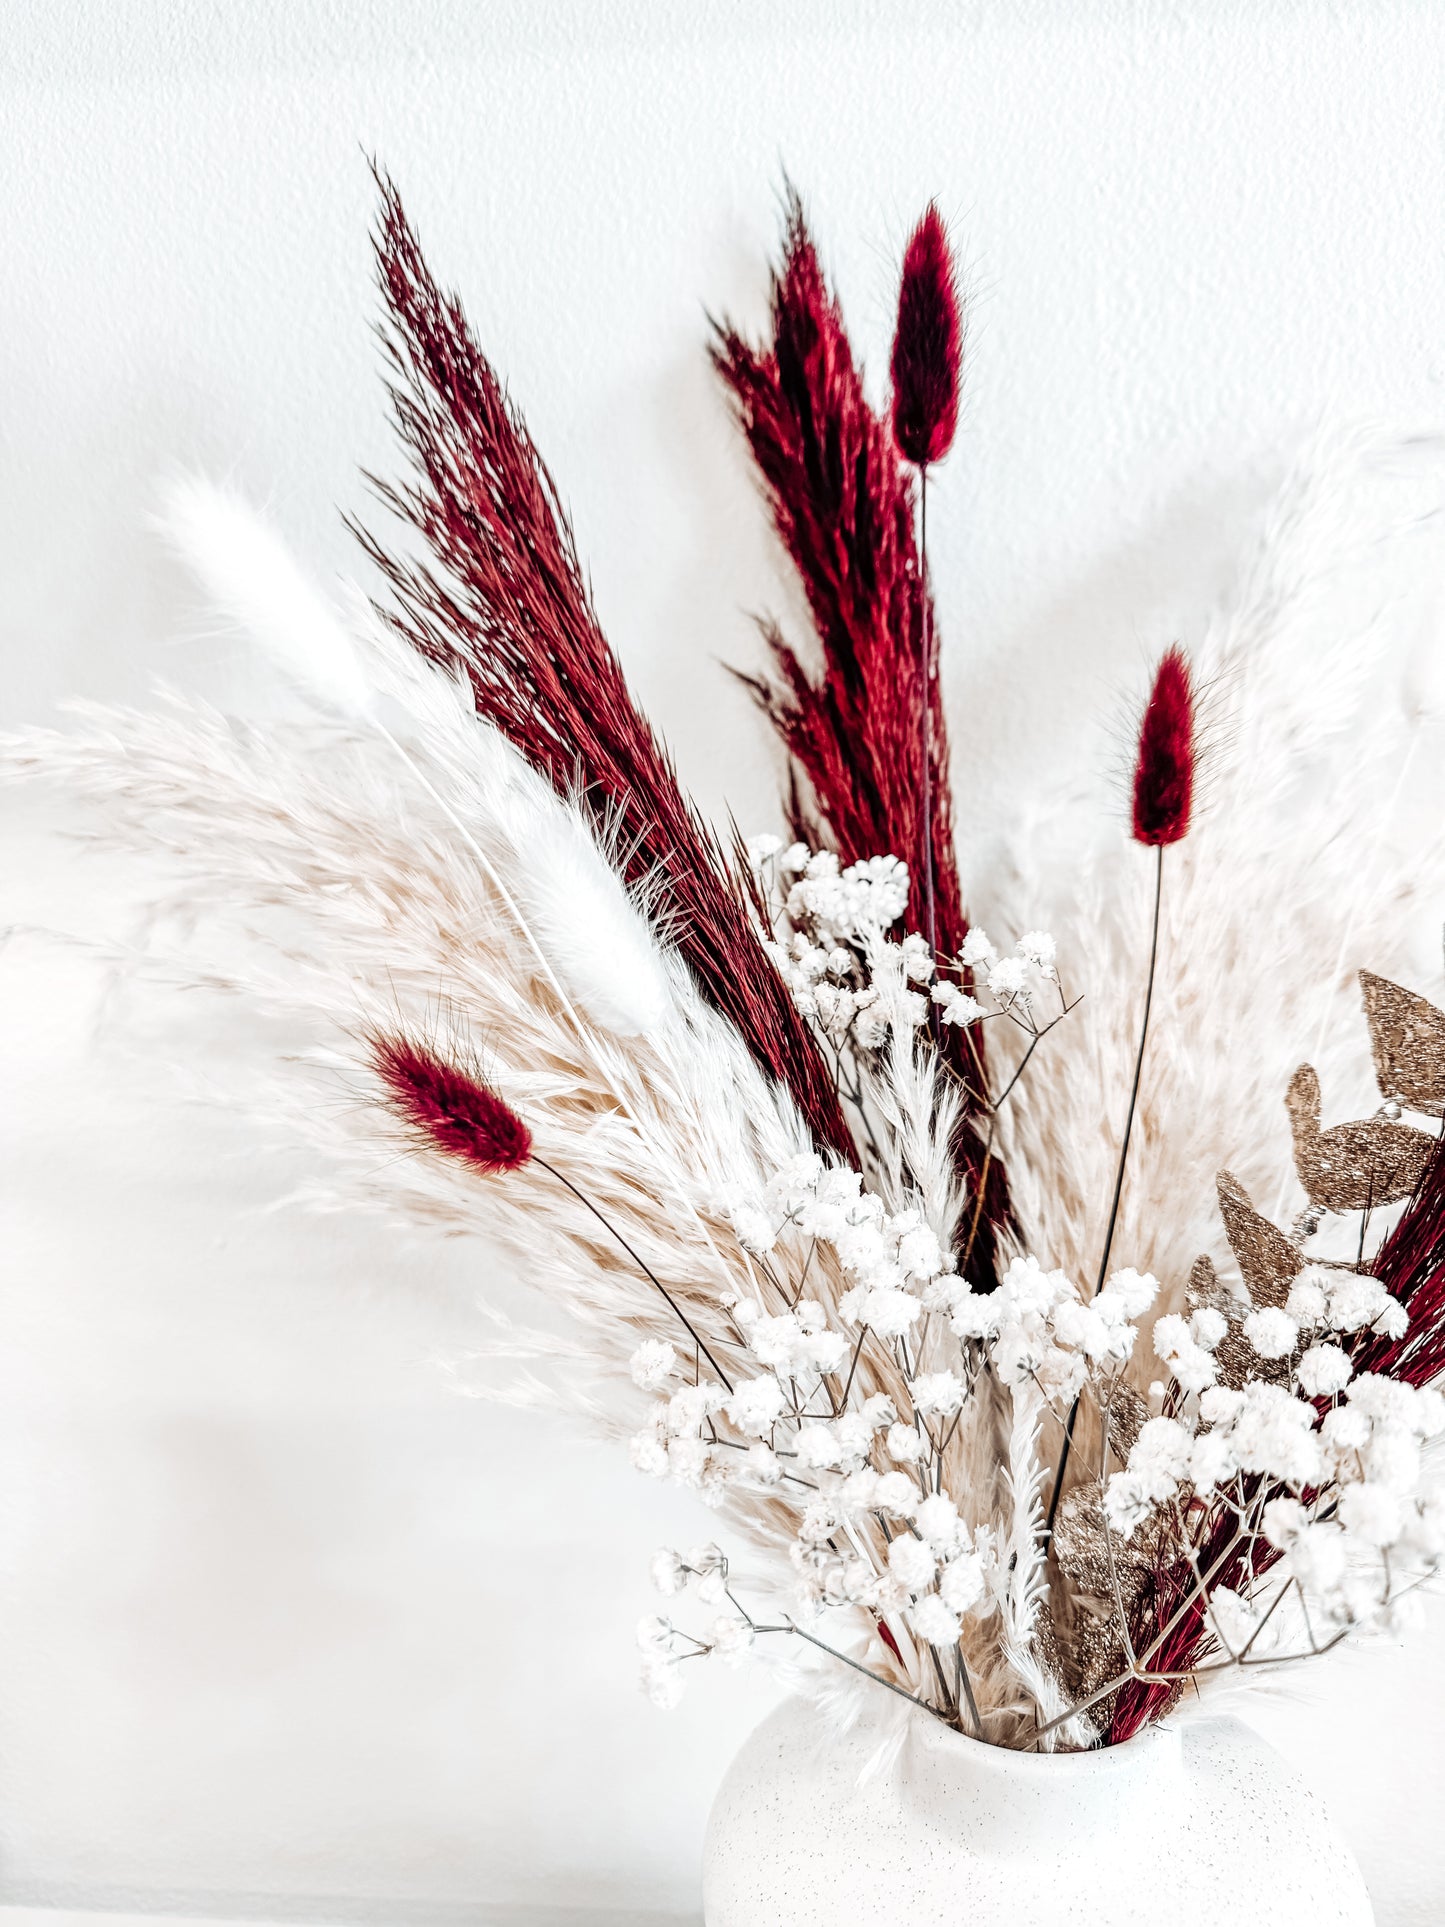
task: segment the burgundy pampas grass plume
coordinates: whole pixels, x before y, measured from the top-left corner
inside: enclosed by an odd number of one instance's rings
[[[963,331],[954,264],[941,215],[931,201],[911,236],[904,256],[890,369],[892,384],[891,420],[894,438],[905,460],[922,469],[943,459],[951,448],[957,426]]]
[[[374,1068],[383,1085],[387,1106],[417,1140],[463,1162],[482,1175],[496,1175],[521,1169],[532,1157],[532,1136],[526,1124],[478,1073],[438,1056],[429,1046],[405,1035],[374,1033],[367,1039]]]
[[[774,525],[805,592],[818,645],[819,668],[792,647],[776,624],[764,625],[772,673],[742,677],[791,756],[788,817],[795,835],[812,845],[833,848],[845,864],[890,851],[908,863],[911,882],[907,928],[934,931],[938,952],[956,958],[968,932],[954,842],[948,740],[915,522],[912,478],[887,416],[871,407],[835,292],[828,282],[799,197],[789,189],[783,255],[773,274],[770,337],[756,347],[725,322],[716,324],[712,353],[757,467]],[[983,1195],[962,1267],[973,1284],[996,1283],[996,1232],[1011,1221],[1005,1170],[966,1117],[955,1146],[959,1164]],[[976,1031],[946,1026],[938,1048],[967,1095],[987,1083],[982,1043]],[[920,742],[927,758],[927,778],[919,780]]]
[[[1140,726],[1132,792],[1132,835],[1141,844],[1158,849],[1182,839],[1189,827],[1193,798],[1196,753],[1194,692],[1187,662],[1178,647],[1171,647],[1161,658]]]
[[[520,413],[472,334],[459,299],[438,287],[391,182],[377,172],[382,201],[374,252],[387,314],[381,328],[394,421],[413,468],[409,482],[373,482],[381,499],[420,535],[426,554],[394,553],[362,528],[354,530],[393,592],[383,617],[420,655],[469,680],[477,709],[619,852],[624,882],[648,893],[705,997],[734,1025],[757,1063],[788,1090],[819,1144],[851,1159],[855,1152],[831,1073],[754,925],[751,906],[726,854],[683,792],[669,756],[638,709],[598,622],[561,499]]]
[[[712,355],[754,459],[777,533],[806,593],[820,660],[817,669],[792,647],[774,623],[764,627],[773,673],[743,678],[781,738],[803,783],[795,785],[789,813],[794,833],[814,846],[827,842],[846,864],[890,851],[908,864],[912,881],[909,928],[921,927],[925,835],[918,770],[917,691],[924,660],[925,591],[915,535],[912,479],[898,452],[888,421],[871,407],[836,295],[829,285],[799,197],[789,191],[783,252],[772,279],[770,338],[755,347],[727,323],[716,323]],[[956,956],[967,933],[952,834],[947,723],[936,684],[928,686],[939,947]]]

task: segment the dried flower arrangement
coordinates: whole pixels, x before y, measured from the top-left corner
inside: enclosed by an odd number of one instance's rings
[[[887,413],[872,406],[801,210],[792,200],[765,346],[719,325],[712,350],[817,631],[811,662],[769,628],[771,671],[748,682],[787,750],[789,835],[726,847],[692,808],[599,628],[554,483],[455,299],[439,290],[386,180],[376,242],[394,415],[412,474],[379,494],[421,540],[414,556],[356,530],[387,585],[385,606],[332,605],[239,502],[196,484],[174,492],[168,528],[221,612],[251,633],[311,700],[306,721],[246,726],[179,697],[161,714],[94,712],[80,730],[10,739],[7,770],[58,779],[99,805],[102,833],[170,859],[189,936],[159,971],[245,996],[323,1036],[306,1075],[346,1080],[356,1103],[316,1106],[303,1081],[272,1100],[332,1148],[346,1206],[506,1239],[548,1300],[575,1315],[578,1342],[509,1329],[494,1350],[549,1362],[512,1395],[568,1400],[628,1446],[638,1470],[691,1487],[753,1555],[747,1580],[717,1545],[656,1556],[655,1585],[702,1608],[695,1627],[643,1621],[643,1679],[658,1705],[674,1704],[692,1659],[787,1651],[799,1677],[877,1685],[965,1733],[1006,1748],[1077,1749],[1124,1742],[1206,1680],[1324,1651],[1353,1631],[1394,1623],[1445,1549],[1445,1510],[1424,1484],[1422,1448],[1445,1427],[1445,1159],[1438,1136],[1401,1116],[1445,1117],[1445,1014],[1381,974],[1360,976],[1382,1105],[1371,1120],[1322,1128],[1317,1072],[1269,1083],[1318,986],[1256,982],[1282,915],[1293,951],[1328,957],[1342,926],[1397,968],[1399,919],[1431,875],[1392,870],[1380,831],[1407,721],[1352,743],[1367,797],[1293,793],[1313,747],[1344,732],[1369,651],[1322,644],[1290,592],[1302,555],[1338,536],[1307,475],[1287,495],[1256,583],[1194,658],[1166,650],[1138,725],[1129,818],[1062,908],[1077,948],[1035,928],[1001,950],[964,915],[925,538],[929,480],[956,435],[964,325],[946,233],[930,207],[905,253]],[[1285,1231],[1251,1201],[1273,1176],[1259,1118],[1283,1099],[1307,1206]],[[1198,804],[1202,690],[1217,720],[1210,809]]]

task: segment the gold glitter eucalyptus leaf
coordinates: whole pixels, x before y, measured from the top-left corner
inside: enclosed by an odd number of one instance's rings
[[[1424,998],[1364,969],[1359,974],[1377,1081],[1383,1098],[1397,1100],[1414,1111],[1435,1116],[1445,1115],[1445,1014]]]
[[[1369,1210],[1410,1196],[1436,1144],[1433,1136],[1409,1126],[1377,1118],[1320,1129],[1321,1096],[1318,1076],[1310,1065],[1302,1065],[1295,1073],[1286,1096],[1298,1173],[1312,1204],[1336,1211]]]
[[[1221,1171],[1215,1179],[1225,1233],[1255,1307],[1283,1307],[1294,1278],[1304,1268],[1305,1260],[1297,1248],[1275,1225],[1258,1213],[1238,1180],[1229,1171]],[[1197,1265],[1191,1279],[1192,1286],[1200,1273]]]

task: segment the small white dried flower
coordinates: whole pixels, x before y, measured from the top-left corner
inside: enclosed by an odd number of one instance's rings
[[[636,1434],[629,1442],[629,1458],[634,1469],[654,1477],[664,1476],[669,1470],[669,1456],[667,1446],[652,1431]]]
[[[649,1569],[652,1582],[657,1591],[666,1596],[673,1596],[683,1591],[687,1583],[688,1569],[676,1551],[668,1548],[661,1548],[653,1555]]]
[[[1284,1309],[1301,1327],[1313,1329],[1324,1324],[1328,1310],[1328,1295],[1324,1284],[1319,1281],[1329,1276],[1316,1268],[1308,1268],[1291,1283]]]
[[[900,1463],[908,1464],[916,1462],[926,1449],[926,1442],[916,1428],[895,1422],[888,1430],[885,1441],[885,1448],[890,1458]]]
[[[1145,1421],[1131,1450],[1125,1470],[1112,1476],[1105,1490],[1104,1507],[1106,1517],[1114,1529],[1129,1537],[1147,1518],[1155,1505],[1172,1497],[1181,1482],[1189,1476],[1194,1439],[1188,1429],[1177,1420],[1161,1416]]]
[[[785,1409],[787,1402],[781,1386],[773,1374],[765,1374],[738,1383],[723,1409],[734,1426],[745,1435],[762,1438],[770,1431]]]
[[[909,982],[923,983],[933,976],[935,967],[926,939],[918,933],[911,933],[905,937],[901,946],[904,975]]]
[[[696,1594],[704,1603],[715,1604],[725,1596],[728,1569],[726,1557],[716,1544],[710,1542],[690,1549],[687,1558],[687,1564],[696,1582]]]
[[[1302,1392],[1309,1398],[1330,1396],[1342,1390],[1351,1377],[1353,1368],[1348,1356],[1341,1347],[1326,1343],[1318,1343],[1305,1350],[1295,1367],[1295,1378]]]
[[[1157,1296],[1159,1288],[1157,1279],[1151,1273],[1141,1273],[1130,1266],[1111,1273],[1098,1298],[1116,1301],[1123,1317],[1132,1320],[1141,1317],[1149,1308]]]
[[[859,1411],[845,1411],[833,1424],[833,1431],[838,1450],[838,1463],[841,1468],[850,1471],[861,1467],[868,1457],[872,1445],[873,1429],[866,1417]]]
[[[667,1654],[672,1652],[674,1641],[674,1629],[670,1621],[663,1617],[652,1615],[641,1618],[637,1623],[636,1640],[639,1650],[648,1654]]]
[[[738,1202],[729,1210],[728,1217],[738,1241],[744,1249],[757,1255],[766,1255],[774,1249],[777,1237],[776,1230],[765,1212],[752,1203]]]
[[[1252,1312],[1243,1322],[1244,1334],[1255,1351],[1263,1358],[1276,1359],[1287,1357],[1297,1346],[1299,1335],[1299,1328],[1293,1319],[1279,1307],[1263,1307]]]
[[[956,1644],[960,1634],[959,1620],[948,1608],[937,1592],[927,1594],[916,1602],[908,1615],[910,1626],[918,1638],[935,1647],[947,1647]]]
[[[841,1456],[840,1448],[832,1426],[825,1422],[814,1421],[799,1428],[794,1448],[799,1466],[807,1470],[835,1469],[839,1465]]]
[[[953,1501],[944,1494],[938,1493],[930,1496],[919,1504],[913,1521],[924,1540],[944,1555],[955,1547],[961,1537],[961,1526],[957,1509]]]
[[[871,1497],[871,1509],[910,1520],[918,1508],[919,1496],[917,1487],[907,1474],[900,1472],[890,1472],[879,1476]]]
[[[1197,1339],[1189,1323],[1179,1314],[1168,1314],[1155,1322],[1153,1333],[1154,1350],[1183,1390],[1201,1393],[1214,1384],[1218,1376],[1218,1368],[1211,1354]]]
[[[1278,1549],[1286,1551],[1308,1524],[1308,1515],[1299,1500],[1287,1497],[1279,1497],[1267,1502],[1261,1516],[1261,1525],[1265,1538]]]
[[[970,995],[964,992],[951,982],[942,981],[934,985],[931,993],[932,1001],[939,1006],[942,1020],[945,1024],[967,1026],[980,1020],[986,1013],[983,1005]]]
[[[1025,933],[1018,941],[1017,948],[1023,958],[1040,970],[1041,974],[1051,978],[1055,976],[1056,943],[1054,937],[1048,932],[1036,930]]]
[[[922,1540],[906,1533],[894,1539],[889,1548],[888,1559],[889,1571],[911,1593],[919,1593],[932,1583],[937,1567],[936,1555],[931,1547]]]
[[[1189,1327],[1192,1337],[1201,1348],[1213,1353],[1228,1333],[1228,1320],[1224,1313],[1214,1307],[1202,1307],[1194,1312],[1189,1321]]]
[[[1002,1002],[1007,1002],[1024,994],[1027,982],[1026,966],[1020,958],[1006,956],[995,961],[988,970],[986,981],[990,992]]]
[[[920,1300],[903,1290],[886,1287],[869,1291],[862,1305],[862,1321],[882,1337],[891,1338],[905,1335],[921,1315],[922,1307]]]
[[[915,1408],[919,1413],[949,1416],[961,1409],[965,1394],[965,1387],[959,1377],[950,1369],[934,1373],[922,1374],[909,1382],[909,1390]]]
[[[996,1303],[997,1293],[972,1292],[964,1290],[951,1301],[951,1329],[961,1338],[981,1339],[991,1337],[998,1331],[1003,1315],[1003,1307]]]
[[[680,1702],[684,1689],[684,1679],[679,1662],[675,1659],[666,1659],[656,1656],[647,1656],[642,1664],[641,1685],[654,1707],[666,1711],[673,1710]]]
[[[838,1528],[839,1518],[837,1509],[830,1501],[818,1500],[811,1503],[805,1508],[797,1530],[798,1539],[802,1544],[823,1545]]]
[[[679,1483],[700,1488],[710,1462],[711,1448],[707,1442],[697,1438],[677,1437],[670,1440],[666,1449],[669,1474]]]
[[[1389,1548],[1401,1537],[1405,1524],[1405,1511],[1400,1495],[1386,1487],[1369,1480],[1347,1484],[1341,1494],[1338,1507],[1338,1521],[1351,1536],[1374,1548]]]
[[[667,1404],[666,1429],[675,1438],[689,1437],[697,1433],[706,1418],[720,1409],[728,1395],[721,1386],[700,1383],[683,1387],[673,1394]]]
[[[985,1588],[985,1573],[983,1561],[976,1552],[965,1552],[950,1560],[939,1577],[939,1594],[950,1611],[960,1615],[966,1614],[982,1599]]]
[[[646,1340],[633,1353],[629,1362],[629,1370],[633,1383],[640,1389],[651,1392],[659,1391],[677,1368],[678,1354],[672,1345],[664,1341]]]
[[[729,1664],[738,1665],[745,1659],[754,1641],[754,1628],[746,1619],[733,1615],[723,1615],[714,1621],[709,1633],[709,1641],[712,1652]]]

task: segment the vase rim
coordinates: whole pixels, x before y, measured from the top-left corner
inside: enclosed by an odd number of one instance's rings
[[[950,1727],[932,1716],[914,1721],[914,1731],[935,1747],[962,1750],[982,1766],[985,1762],[1001,1771],[1048,1778],[1065,1774],[1097,1778],[1138,1768],[1148,1754],[1159,1760],[1161,1753],[1176,1754],[1180,1746],[1180,1726],[1151,1722],[1126,1741],[1108,1747],[1066,1751],[1040,1752],[998,1745]]]

